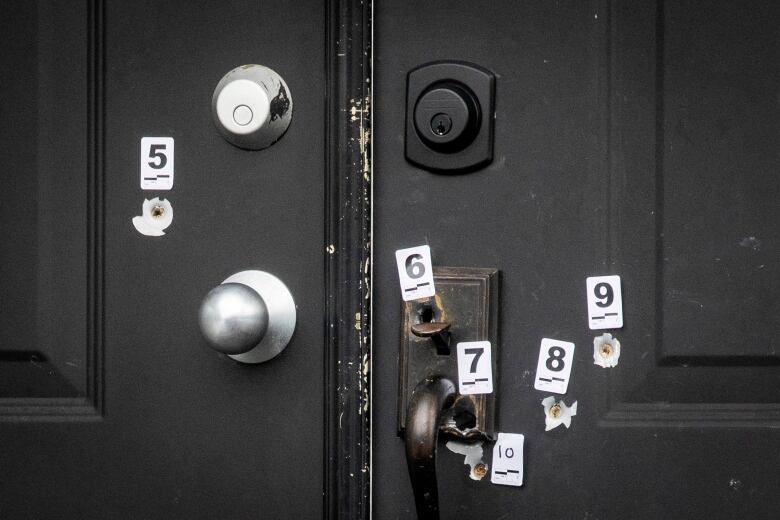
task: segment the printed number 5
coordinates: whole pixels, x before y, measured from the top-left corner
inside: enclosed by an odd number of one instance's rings
[[[470,369],[470,373],[476,373],[479,360],[484,353],[484,348],[464,348],[464,354],[469,355],[475,355],[471,363]]]
[[[148,162],[149,166],[154,169],[161,169],[165,167],[167,163],[167,156],[163,152],[166,148],[166,144],[150,144],[149,155],[149,159],[158,159],[160,162],[150,161]]]
[[[423,260],[423,256],[419,254],[414,254],[406,258],[405,265],[407,275],[412,279],[418,279],[422,277],[425,273],[425,265],[419,260]]]

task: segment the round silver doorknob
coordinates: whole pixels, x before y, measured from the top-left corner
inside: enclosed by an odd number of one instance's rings
[[[212,348],[228,355],[235,360],[246,363],[258,363],[266,361],[278,355],[288,344],[293,334],[296,322],[296,313],[294,301],[290,292],[283,282],[271,274],[261,271],[243,271],[233,275],[208,293],[202,302],[199,312],[199,324],[203,337]]]
[[[212,112],[215,124],[220,132],[227,141],[238,147],[253,150],[258,150],[266,148],[281,138],[289,126],[292,115],[292,102],[287,85],[281,76],[273,70],[261,65],[251,64],[237,67],[226,74],[218,83],[212,96]]]

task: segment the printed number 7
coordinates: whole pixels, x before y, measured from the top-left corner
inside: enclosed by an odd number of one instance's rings
[[[484,353],[484,348],[466,348],[463,353],[466,355],[474,354],[475,356],[471,362],[470,373],[476,373],[479,360]]]

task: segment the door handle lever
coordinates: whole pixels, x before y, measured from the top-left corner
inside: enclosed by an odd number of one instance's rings
[[[438,355],[449,355],[450,351],[451,335],[449,330],[452,324],[446,322],[424,322],[411,325],[411,333],[418,337],[431,338],[437,349]]]
[[[451,380],[441,376],[433,376],[423,380],[417,385],[409,402],[406,418],[405,433],[405,443],[407,463],[415,501],[418,519],[423,520],[439,520],[439,510],[436,468],[436,457],[438,433],[443,412],[453,405],[457,392],[457,387]]]

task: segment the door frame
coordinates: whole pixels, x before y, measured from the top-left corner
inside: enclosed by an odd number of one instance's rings
[[[373,2],[368,0],[329,0],[326,4],[326,211],[325,252],[326,256],[325,327],[325,358],[324,515],[330,519],[366,519],[370,517],[371,481],[371,368],[372,188],[371,135],[372,80],[372,28]]]

